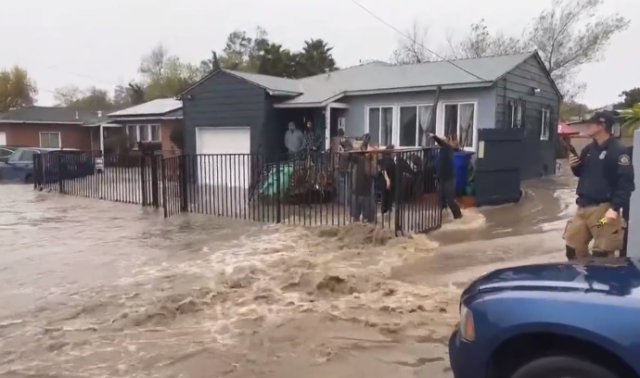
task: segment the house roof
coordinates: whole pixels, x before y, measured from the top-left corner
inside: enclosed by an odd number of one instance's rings
[[[108,117],[130,117],[141,116],[164,115],[182,108],[182,101],[171,98],[163,98],[154,100],[128,108],[112,113],[107,114]]]
[[[213,75],[222,72],[241,78],[266,89],[273,95],[284,95],[297,96],[282,103],[297,106],[326,104],[347,95],[371,94],[377,92],[416,90],[426,90],[440,86],[444,89],[463,88],[489,86],[527,59],[533,56],[539,59],[537,52],[449,61],[443,61],[406,65],[393,65],[382,62],[373,62],[341,70],[300,79],[289,79],[222,69],[215,72],[188,89],[185,93]]]
[[[59,107],[51,107],[32,106],[13,110],[0,114],[0,123],[16,122],[35,123],[81,124],[86,121],[96,117],[95,112],[74,110],[69,108]]]

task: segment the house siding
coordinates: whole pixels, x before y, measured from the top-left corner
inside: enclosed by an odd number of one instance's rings
[[[196,154],[196,128],[201,127],[251,127],[251,152],[264,152],[267,147],[263,142],[263,128],[265,121],[269,115],[267,111],[268,104],[265,90],[244,80],[220,71],[187,92],[183,100],[183,108],[185,131],[185,154]]]
[[[555,148],[560,100],[560,96],[556,91],[551,80],[546,71],[536,57],[532,56],[516,67],[496,83],[496,103],[495,116],[497,127],[502,128],[509,128],[508,122],[509,100],[525,100],[524,119],[525,135],[523,145],[523,157],[521,175],[521,179],[529,179],[555,173]],[[549,141],[540,141],[542,114],[541,113],[543,108],[549,108],[551,112],[551,123]],[[539,88],[541,92],[534,94],[532,88]]]
[[[5,132],[7,139],[7,145],[31,147],[40,147],[40,132],[60,132],[61,148],[72,148],[87,151],[91,151],[91,139],[90,128],[79,125],[59,124],[38,124],[21,123],[17,124],[0,124],[0,132]]]
[[[422,92],[400,93],[376,95],[346,97],[338,101],[349,105],[349,109],[346,115],[346,133],[350,136],[359,136],[365,133],[366,112],[368,106],[385,105],[424,104],[432,104],[435,99],[435,91],[426,91]],[[482,88],[451,90],[445,90],[441,91],[439,101],[443,102],[466,101],[477,101],[477,118],[478,128],[495,128],[495,117],[496,99],[495,88]],[[439,106],[437,119],[438,123],[443,122],[441,118],[443,109]],[[397,113],[394,117],[398,117]]]

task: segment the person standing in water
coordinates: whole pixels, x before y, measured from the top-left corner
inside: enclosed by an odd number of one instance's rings
[[[437,174],[440,187],[441,196],[440,197],[442,211],[448,206],[453,215],[454,219],[458,219],[462,218],[462,212],[455,198],[455,184],[454,159],[454,153],[458,148],[452,144],[454,144],[454,140],[446,140],[439,137],[434,134],[429,134],[440,148],[441,146],[438,162]]]
[[[587,133],[593,139],[592,143],[584,147],[579,156],[571,154],[569,159],[572,172],[579,179],[576,191],[578,208],[573,218],[567,223],[563,237],[566,245],[566,256],[570,260],[589,256],[589,243],[594,240],[592,255],[596,257],[613,256],[616,250],[622,250],[626,225],[620,213],[622,208],[629,202],[631,194],[635,189],[633,165],[626,148],[615,138],[611,135],[613,126],[617,121],[615,115],[608,111],[598,111],[589,119]]]

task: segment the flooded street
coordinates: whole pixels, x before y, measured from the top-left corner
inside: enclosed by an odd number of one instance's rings
[[[316,229],[231,221],[210,216],[179,215],[165,220],[159,213],[135,206],[32,191],[28,185],[0,185],[0,316],[0,377],[185,377],[350,378],[357,374],[370,377],[450,377],[445,343],[458,318],[460,286],[484,272],[504,265],[565,259],[560,235],[573,203],[573,179],[564,175],[525,184],[525,197],[520,204],[480,210],[467,210],[462,220],[445,224],[442,229],[425,236],[392,238],[392,233],[359,225]]]

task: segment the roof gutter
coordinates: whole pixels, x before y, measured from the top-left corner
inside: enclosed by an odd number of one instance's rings
[[[182,116],[178,117],[176,116],[172,117],[160,116],[134,117],[128,116],[130,117],[111,117],[114,119],[109,120],[109,122],[130,121],[142,121],[163,120],[182,120],[183,118]]]
[[[34,121],[14,120],[0,120],[0,124],[40,124],[61,125],[81,125],[84,123],[82,122],[70,122],[48,121]]]

